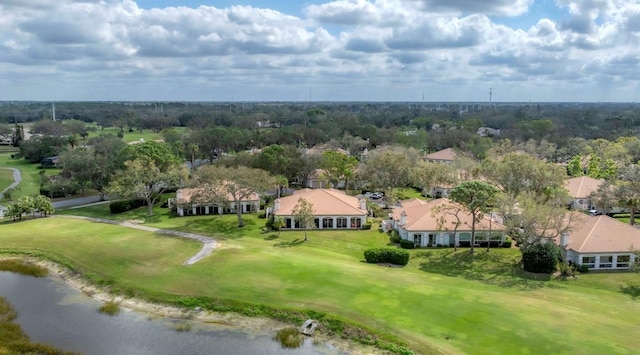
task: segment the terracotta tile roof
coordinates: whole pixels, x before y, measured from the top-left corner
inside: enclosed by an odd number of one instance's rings
[[[280,208],[274,214],[283,216],[292,215],[293,208],[297,204],[299,199],[303,198],[313,205],[314,215],[341,216],[362,216],[367,214],[366,210],[360,209],[360,199],[346,194],[342,191],[334,189],[304,189],[295,191],[293,195],[280,198]]]
[[[427,201],[418,198],[414,198],[412,199],[401,201],[401,206],[406,208],[416,206],[424,205],[428,203]]]
[[[595,192],[604,181],[603,179],[596,179],[586,176],[572,178],[564,180],[564,187],[569,191],[569,195],[574,198],[585,198],[589,196],[592,192]]]
[[[417,199],[401,202],[401,206],[394,209],[392,214],[394,220],[400,221],[402,212],[406,212],[406,223],[403,228],[409,231],[423,231],[454,230],[457,219],[452,215],[442,212],[435,214],[434,209],[441,206],[454,205],[449,199],[442,198],[430,201],[421,201],[424,203],[416,203]],[[461,223],[457,230],[460,231],[471,231],[472,219],[471,214],[461,211],[458,215]],[[483,220],[476,225],[476,231],[489,231],[490,220],[487,215]],[[491,225],[492,231],[501,231],[505,230],[505,226],[492,220]]]
[[[636,228],[632,226],[605,215],[599,216],[586,216],[578,228],[570,232],[569,237],[569,243],[566,249],[570,249],[580,253],[624,252],[629,252],[632,247],[636,249],[640,249],[640,229]]]
[[[176,190],[176,196],[181,196],[175,199],[177,203],[189,203],[194,193],[198,192],[198,188],[184,188]],[[260,197],[257,193],[253,193],[248,197],[242,200],[244,201],[260,201]],[[235,200],[231,194],[227,193],[227,201],[232,202]]]
[[[449,148],[442,150],[429,154],[426,155],[422,158],[425,160],[432,160],[449,161],[453,161],[457,156],[457,154],[453,148]]]

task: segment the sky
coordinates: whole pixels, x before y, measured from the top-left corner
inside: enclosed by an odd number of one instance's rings
[[[488,101],[491,89],[493,102],[640,102],[640,0],[360,0],[310,1],[277,0],[1,0],[0,5],[0,100],[87,101]]]

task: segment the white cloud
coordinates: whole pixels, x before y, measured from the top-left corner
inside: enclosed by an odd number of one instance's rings
[[[556,0],[571,13],[567,19],[542,18],[526,32],[493,22],[491,15],[512,16],[525,13],[533,1],[421,0],[339,0],[305,7],[301,18],[265,8],[242,6],[218,8],[212,6],[141,9],[133,0],[111,1],[37,0],[29,1],[3,0],[0,9],[0,99],[39,99],[54,92],[72,99],[168,99],[181,100],[228,99],[230,87],[237,88],[237,99],[307,99],[308,86],[318,87],[316,99],[417,99],[421,97],[401,97],[425,90],[434,94],[432,100],[481,100],[485,97],[469,97],[477,86],[508,87],[520,83],[519,89],[503,90],[512,101],[522,99],[528,87],[568,88],[566,99],[596,99],[597,85],[616,82],[620,88],[616,98],[629,101],[638,95],[640,66],[640,4],[621,0]]]

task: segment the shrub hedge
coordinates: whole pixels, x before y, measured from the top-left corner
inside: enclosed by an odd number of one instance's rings
[[[131,199],[129,200],[121,200],[112,202],[109,206],[111,214],[117,214],[125,212],[142,206],[145,204],[145,200],[141,199]]]
[[[508,236],[502,244],[502,247],[505,248],[511,248],[512,244],[512,239],[509,237]]]
[[[372,248],[364,251],[364,256],[367,263],[390,263],[398,265],[406,265],[409,260],[409,253],[403,250],[394,248]]]
[[[404,249],[413,249],[415,248],[415,244],[414,242],[409,240],[401,239],[400,242],[400,247]]]
[[[558,264],[561,260],[561,252],[558,246],[552,243],[538,243],[526,247],[523,251],[523,266],[526,271],[537,273],[552,273],[555,271]]]
[[[400,243],[402,239],[401,238],[397,230],[393,230],[391,233],[390,240],[393,243]]]

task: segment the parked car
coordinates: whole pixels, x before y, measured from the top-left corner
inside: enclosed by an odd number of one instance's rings
[[[590,216],[595,216],[602,215],[602,212],[598,210],[594,209],[590,210],[588,212]]]

